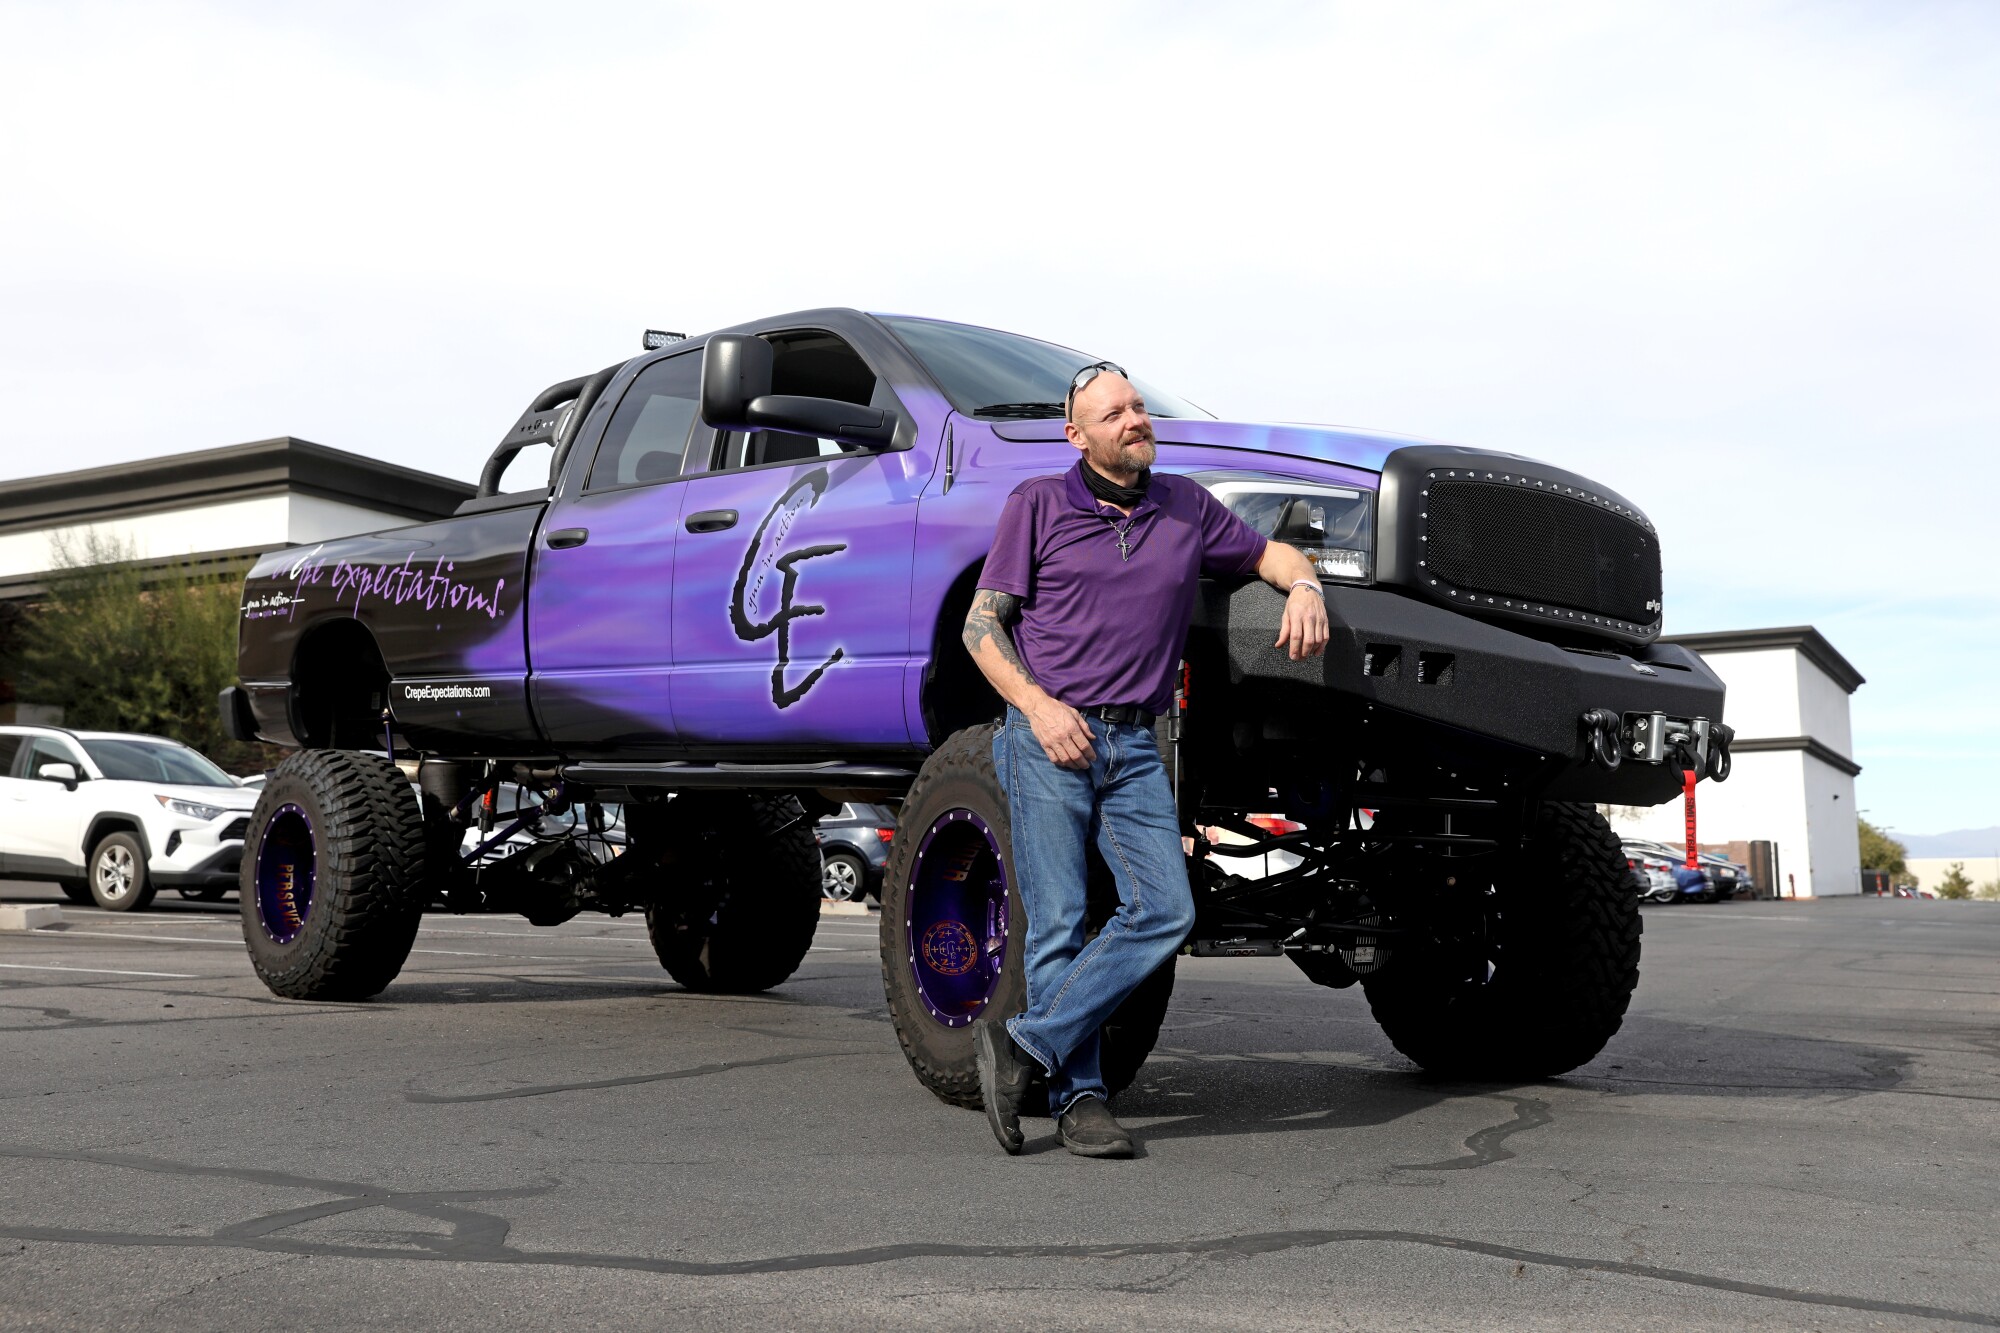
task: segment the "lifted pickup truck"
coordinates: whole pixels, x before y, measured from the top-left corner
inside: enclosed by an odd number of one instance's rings
[[[1070,467],[1059,407],[1071,374],[1094,356],[983,327],[828,308],[680,340],[541,393],[492,454],[476,495],[452,518],[265,556],[247,579],[237,685],[221,701],[234,733],[298,748],[271,778],[253,817],[240,872],[244,935],[257,972],[280,996],[357,998],[381,991],[399,971],[424,911],[513,912],[550,926],[583,911],[643,911],[661,962],[689,987],[751,992],[787,979],[811,945],[822,890],[810,819],[847,800],[901,800],[900,828],[882,892],[882,961],[888,1004],[913,1070],[941,1098],[977,1104],[970,1021],[1021,1007],[1023,925],[1004,801],[988,753],[998,703],[960,645],[960,630],[1005,498],[1020,481]],[[1284,599],[1257,581],[1202,586],[1175,716],[1163,719],[1199,910],[1187,953],[1287,957],[1320,985],[1361,985],[1398,1049],[1437,1071],[1517,1077],[1557,1074],[1592,1058],[1617,1029],[1637,978],[1640,924],[1620,845],[1590,803],[1657,804],[1681,793],[1683,772],[1727,776],[1722,684],[1690,651],[1663,644],[1658,537],[1641,509],[1601,484],[1521,457],[1318,427],[1227,423],[1144,383],[1163,469],[1194,477],[1260,532],[1304,549],[1322,576],[1333,633],[1324,659],[1294,662],[1272,646]],[[1152,1046],[1173,983],[1170,963],[1106,1026],[1105,1066],[1115,1086],[1130,1080]],[[476,851],[558,812],[581,812],[570,834],[498,861]],[[509,462],[529,445],[552,446],[547,487],[502,494]],[[1252,879],[1224,872],[1203,834],[1230,832],[1229,855],[1283,868]],[[592,842],[609,802],[623,803],[628,843],[617,857]],[[540,804],[496,821],[489,796],[503,782],[538,792]]]

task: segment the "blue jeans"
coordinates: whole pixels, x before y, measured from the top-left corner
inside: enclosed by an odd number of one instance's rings
[[[1049,759],[1024,714],[1011,707],[993,743],[994,762],[1009,803],[1015,873],[1027,917],[1025,964],[1028,1010],[1006,1022],[1015,1041],[1049,1071],[1051,1113],[1058,1114],[1083,1095],[1107,1096],[1099,1061],[1099,1028],[1129,995],[1180,948],[1193,925],[1194,910],[1171,789],[1152,728],[1088,718],[1096,757],[1087,769],[1064,769]],[[1086,850],[1094,839],[1116,882],[1120,906],[1099,933],[1086,944]]]

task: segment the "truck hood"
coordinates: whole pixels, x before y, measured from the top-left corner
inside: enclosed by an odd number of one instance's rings
[[[1161,445],[1176,444],[1231,449],[1272,456],[1306,459],[1379,473],[1388,454],[1407,445],[1439,443],[1423,439],[1352,430],[1340,427],[1294,423],[1242,423],[1193,418],[1154,418],[1155,436]],[[1065,437],[1061,419],[982,421],[999,438],[1014,441],[1063,441]]]

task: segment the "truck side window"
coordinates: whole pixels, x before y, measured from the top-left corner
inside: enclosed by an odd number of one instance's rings
[[[831,333],[815,330],[767,335],[774,349],[773,394],[825,398],[862,405],[896,407],[895,401],[887,386],[849,344]],[[732,469],[803,460],[857,451],[833,441],[768,430],[729,435],[721,467]]]
[[[0,778],[12,774],[14,762],[24,739],[23,735],[16,733],[0,734]]]
[[[625,393],[611,419],[592,462],[585,489],[592,491],[658,482],[680,476],[689,436],[699,413],[700,353],[687,353],[660,361],[642,371]]]

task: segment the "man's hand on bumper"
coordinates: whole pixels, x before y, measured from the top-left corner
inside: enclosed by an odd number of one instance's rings
[[[1300,550],[1284,542],[1268,541],[1258,564],[1257,573],[1262,580],[1286,594],[1286,605],[1275,646],[1285,648],[1293,661],[1322,655],[1330,633],[1323,592],[1315,566]]]
[[[1301,585],[1292,588],[1288,596],[1275,646],[1286,648],[1290,659],[1295,661],[1322,655],[1330,634],[1324,596],[1317,588]]]

